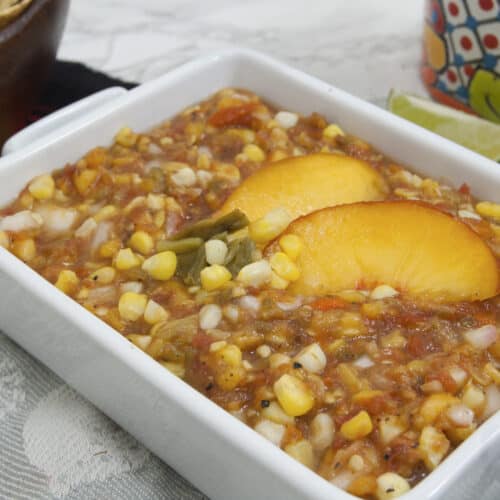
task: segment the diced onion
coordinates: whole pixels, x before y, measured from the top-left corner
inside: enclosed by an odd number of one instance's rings
[[[362,369],[370,368],[370,367],[374,366],[375,363],[373,361],[370,357],[366,355],[362,355],[356,360],[352,363],[355,367]]]
[[[491,345],[497,340],[497,331],[496,326],[492,325],[486,325],[479,328],[473,329],[468,331],[464,333],[465,340],[473,346],[479,349],[487,349]]]
[[[497,412],[500,408],[500,389],[495,385],[493,384],[488,386],[485,390],[486,400],[486,404],[482,417],[487,418]]]
[[[463,404],[456,404],[449,407],[446,414],[453,424],[459,427],[466,427],[470,426],[473,422],[474,416],[474,412]]]

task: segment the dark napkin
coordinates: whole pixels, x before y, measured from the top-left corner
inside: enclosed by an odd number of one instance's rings
[[[101,72],[92,69],[80,63],[64,61],[57,61],[54,65],[48,80],[44,87],[38,102],[32,111],[25,125],[26,126],[51,113],[65,106],[103,89],[115,86],[121,86],[129,90],[138,84],[111,77]]]

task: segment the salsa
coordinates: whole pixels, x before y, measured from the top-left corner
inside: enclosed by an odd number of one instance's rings
[[[349,179],[347,192],[333,193],[343,177],[327,193],[336,204],[396,202],[446,213],[472,238],[477,238],[494,263],[489,280],[496,286],[500,253],[500,204],[476,201],[465,183],[458,190],[434,179],[420,177],[317,113],[306,116],[273,107],[248,90],[226,88],[143,134],[124,126],[110,147],[96,147],[75,163],[33,179],[8,206],[0,209],[0,244],[169,370],[323,478],[359,497],[384,499],[398,497],[424,478],[486,419],[500,408],[500,339],[498,332],[500,302],[495,293],[452,300],[408,291],[400,284],[365,278],[350,288],[302,293],[301,281],[308,271],[303,256],[315,243],[290,230],[305,213],[301,205],[315,165],[322,176],[329,161],[345,176],[357,173],[369,180],[353,195],[356,180]],[[308,173],[301,182],[302,193],[294,206],[263,207],[291,194],[291,175],[301,176],[304,168]],[[272,165],[285,165],[281,171],[253,184],[255,173]],[[412,273],[433,278],[440,273],[431,259]],[[268,189],[276,194],[243,207],[251,192]],[[319,194],[310,198],[316,203],[324,204]],[[334,240],[332,250],[343,243]]]

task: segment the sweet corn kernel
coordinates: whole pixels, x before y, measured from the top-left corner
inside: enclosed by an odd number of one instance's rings
[[[132,234],[129,240],[129,245],[132,249],[145,255],[149,254],[153,251],[154,247],[154,241],[150,234],[149,234],[144,231],[137,231]]]
[[[275,289],[282,290],[286,289],[290,282],[282,278],[277,274],[273,271],[270,283],[270,286]]]
[[[221,265],[216,264],[205,267],[201,272],[200,277],[202,286],[205,290],[210,291],[220,288],[230,281],[232,278],[231,272],[225,267]]]
[[[205,243],[205,249],[206,259],[208,263],[212,265],[216,264],[220,265],[224,264],[228,252],[228,248],[225,242],[221,240],[210,240]]]
[[[71,295],[75,293],[79,284],[79,279],[73,270],[62,270],[59,274],[55,286],[64,293],[68,295]]]
[[[353,454],[350,458],[348,462],[348,467],[354,472],[359,472],[364,468],[365,464],[364,460],[362,456],[358,454]]]
[[[254,262],[243,267],[239,272],[237,278],[238,281],[247,286],[258,287],[267,283],[271,281],[272,275],[272,271],[269,263],[263,259],[256,262]]]
[[[357,313],[353,312],[345,312],[341,317],[340,321],[341,333],[344,336],[348,336],[350,337],[364,334],[366,331],[366,327],[361,316]]]
[[[126,147],[130,147],[134,146],[137,140],[138,135],[133,132],[131,128],[127,127],[122,127],[118,132],[115,137],[115,142],[120,145]]]
[[[174,375],[182,379],[185,375],[185,368],[183,364],[179,363],[163,361],[161,364]]]
[[[325,355],[321,347],[318,343],[314,343],[307,346],[300,351],[296,356],[294,360],[300,363],[305,370],[309,372],[318,374],[322,372],[326,365],[327,360]]]
[[[288,257],[295,261],[300,254],[303,248],[303,243],[300,237],[293,234],[288,234],[281,237],[279,241],[279,246]]]
[[[377,477],[377,486],[376,495],[378,500],[390,500],[398,497],[409,491],[411,488],[407,480],[398,474],[393,472],[387,472]]]
[[[75,170],[73,177],[73,182],[76,188],[80,195],[85,195],[97,179],[99,172],[96,170],[84,168]]]
[[[35,241],[31,238],[27,238],[14,241],[11,246],[11,251],[20,259],[26,262],[31,261],[36,255],[36,246]]]
[[[116,206],[112,205],[107,205],[103,207],[93,216],[93,217],[96,222],[100,222],[104,220],[108,219],[112,217],[118,213],[118,210]]]
[[[428,425],[434,422],[442,412],[452,405],[460,402],[457,398],[448,393],[439,393],[437,394],[433,394],[427,398],[422,404],[420,408],[419,413],[422,418],[425,425]]]
[[[429,470],[433,470],[442,460],[446,454],[450,446],[450,443],[444,434],[433,426],[426,426],[422,431],[419,440],[419,448],[426,466]]]
[[[476,414],[480,414],[483,410],[486,403],[486,397],[482,389],[475,385],[469,382],[465,388],[462,395],[462,402],[468,407],[473,410]]]
[[[127,339],[129,340],[143,351],[147,349],[151,343],[152,339],[152,337],[148,335],[144,335],[130,334],[131,335],[127,335]]]
[[[90,275],[90,279],[97,283],[99,285],[105,285],[109,284],[115,280],[116,274],[116,270],[112,267],[106,266],[101,268],[100,268],[95,271]]]
[[[258,243],[265,243],[275,238],[286,229],[292,220],[290,215],[285,209],[280,207],[270,211],[263,217],[253,222],[249,226],[249,234],[252,239]]]
[[[495,383],[495,384],[500,385],[500,371],[490,362],[485,365],[483,369],[484,373],[490,377]]]
[[[329,447],[333,442],[335,431],[335,426],[332,417],[326,413],[318,413],[313,419],[310,424],[310,439],[314,449],[321,451]]]
[[[363,410],[342,425],[340,429],[341,434],[348,440],[355,440],[360,439],[368,435],[372,432],[373,428],[373,424],[370,415],[364,410]]]
[[[283,365],[292,363],[291,362],[291,358],[288,356],[284,354],[280,353],[274,353],[276,354],[272,354],[269,358],[269,365],[271,369],[275,369]]]
[[[313,468],[315,463],[313,449],[311,443],[307,440],[301,440],[294,443],[287,445],[284,449],[285,452],[304,465],[309,468]]]
[[[286,413],[291,416],[300,416],[305,414],[310,411],[314,404],[314,396],[310,389],[303,381],[291,375],[284,374],[275,382],[273,388],[280,404]]]
[[[119,270],[127,270],[132,268],[137,267],[142,263],[138,256],[134,254],[130,248],[126,248],[124,249],[120,249],[116,255],[114,265]]]
[[[496,219],[500,219],[500,204],[486,201],[484,201],[477,204],[475,208],[478,213],[482,216],[487,217],[491,217]]]
[[[215,377],[215,380],[220,387],[224,390],[231,390],[235,388],[245,376],[245,370],[242,364],[242,354],[240,349],[236,345],[230,344],[213,353],[217,361],[217,369]]]
[[[129,321],[136,321],[144,314],[148,300],[146,295],[133,292],[126,292],[122,294],[119,300],[118,307],[119,313],[122,319]]]
[[[29,184],[28,189],[32,196],[36,199],[40,200],[44,200],[52,198],[54,194],[55,188],[55,184],[53,179],[50,174],[46,174],[37,177]]]
[[[375,475],[369,474],[361,474],[359,475],[355,475],[354,479],[350,483],[346,491],[352,495],[363,498],[368,497],[375,495],[377,488],[377,484]]]
[[[286,431],[286,427],[282,424],[278,424],[266,419],[262,419],[253,429],[260,434],[268,440],[277,446],[280,446],[283,439]]]
[[[168,280],[174,275],[177,265],[177,258],[175,253],[167,250],[156,254],[145,260],[142,265],[142,269],[148,273],[152,278],[163,281]]]
[[[215,329],[218,325],[222,318],[222,311],[220,307],[216,304],[205,304],[201,309],[199,315],[199,327],[205,330],[211,329]]]
[[[190,187],[196,184],[197,180],[196,174],[192,168],[187,166],[183,168],[172,174],[171,179],[173,183],[177,186],[182,187]]]
[[[392,415],[384,417],[380,420],[379,427],[379,435],[381,440],[384,445],[388,445],[391,441],[401,434],[406,431],[407,427],[399,417]]]
[[[345,134],[341,128],[337,125],[335,124],[331,124],[329,125],[323,129],[323,136],[327,138],[333,138],[340,135],[340,136],[344,136]]]
[[[5,231],[0,231],[0,246],[5,248],[8,249],[10,244],[10,239],[8,235]]]
[[[266,156],[266,155],[262,149],[258,146],[254,144],[248,144],[243,147],[243,152],[250,161],[255,162],[261,162],[265,160]]]
[[[147,304],[144,313],[144,319],[147,323],[151,324],[155,324],[168,319],[169,314],[161,305],[150,299]]]
[[[300,271],[296,264],[292,261],[288,255],[283,252],[277,252],[271,256],[270,260],[270,264],[273,271],[279,276],[284,279],[288,281],[296,281],[300,276]]]
[[[293,425],[295,421],[295,418],[287,414],[282,408],[276,401],[271,401],[268,407],[262,409],[261,414],[266,418],[276,423],[286,425]]]
[[[286,129],[294,127],[298,123],[299,117],[296,113],[285,111],[280,111],[274,116],[274,120],[282,127]]]
[[[102,244],[99,249],[99,255],[104,258],[111,258],[115,256],[120,249],[121,245],[121,244],[120,240],[116,239],[112,240],[110,240]]]

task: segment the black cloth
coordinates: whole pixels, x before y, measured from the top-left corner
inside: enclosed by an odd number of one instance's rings
[[[121,86],[127,89],[131,89],[138,84],[129,82],[111,77],[105,74],[94,70],[80,63],[65,61],[56,61],[51,72],[49,79],[45,85],[37,104],[28,118],[26,125],[32,123],[46,115],[78,100],[103,89],[115,86]]]

